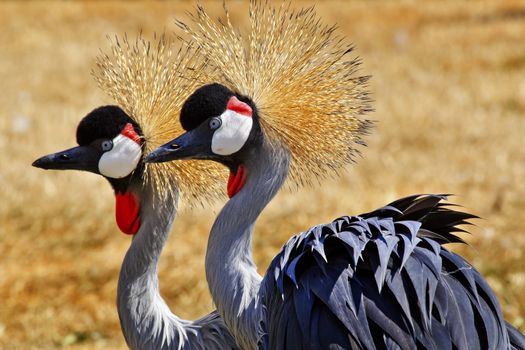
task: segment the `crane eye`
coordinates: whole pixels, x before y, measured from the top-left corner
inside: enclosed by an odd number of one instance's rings
[[[110,140],[106,140],[101,143],[101,147],[102,151],[106,152],[111,150],[113,147],[113,142]]]
[[[219,128],[222,124],[221,118],[215,117],[209,121],[209,126],[211,130],[215,130]]]

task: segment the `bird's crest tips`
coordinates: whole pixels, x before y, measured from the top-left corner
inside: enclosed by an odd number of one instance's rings
[[[140,34],[136,40],[130,42],[127,37],[110,39],[110,52],[100,54],[97,58],[97,64],[92,73],[98,84],[140,127],[144,136],[143,145],[143,154],[146,154],[184,132],[178,118],[182,104],[194,90],[208,81],[209,75],[203,75],[205,62],[189,45],[179,50],[165,35],[155,36],[152,41],[146,41]],[[218,196],[223,192],[220,185],[227,175],[221,167],[211,162],[193,162],[189,164],[176,161],[162,164],[145,164],[143,177],[145,182],[151,182],[159,195],[164,197],[172,193],[178,192],[191,203],[200,202]],[[128,137],[133,135],[124,130]]]
[[[249,12],[250,30],[243,36],[232,23],[227,8],[223,20],[213,20],[202,6],[198,6],[187,23],[177,22],[185,34],[186,42],[196,47],[200,55],[207,58],[209,74],[216,74],[214,81],[224,85],[240,96],[248,96],[254,103],[261,120],[261,125],[269,140],[288,149],[292,157],[290,175],[291,185],[301,185],[337,172],[342,167],[351,162],[357,152],[357,146],[363,144],[362,138],[371,123],[362,116],[371,110],[367,84],[368,77],[356,74],[361,61],[352,54],[352,49],[336,31],[334,27],[324,26],[313,8],[294,10],[286,3],[275,8],[266,1],[251,1]]]

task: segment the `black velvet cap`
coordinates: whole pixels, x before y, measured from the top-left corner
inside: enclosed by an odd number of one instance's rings
[[[204,121],[209,118],[221,115],[225,110],[228,102],[231,97],[235,95],[232,91],[222,85],[217,83],[213,83],[201,87],[194,92],[183,104],[180,115],[180,121],[183,128],[187,131],[197,128]]]
[[[138,124],[129,117],[119,106],[109,105],[96,108],[82,119],[78,125],[76,134],[77,142],[81,146],[90,144],[92,142],[97,139],[111,139],[117,136],[125,126],[127,123],[131,123],[134,127],[137,133],[142,136],[142,132]]]

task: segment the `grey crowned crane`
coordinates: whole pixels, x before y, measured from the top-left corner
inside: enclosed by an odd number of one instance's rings
[[[462,241],[456,234],[473,216],[444,203],[445,195],[417,195],[401,199],[366,214],[340,217],[332,222],[313,227],[292,237],[272,261],[263,278],[258,274],[252,258],[251,242],[255,221],[289,177],[292,185],[300,185],[336,172],[352,161],[371,123],[362,117],[370,110],[365,77],[355,75],[360,61],[348,57],[352,49],[329,27],[323,27],[312,9],[293,11],[285,5],[277,9],[252,1],[249,14],[252,31],[245,39],[232,27],[228,14],[223,22],[214,22],[200,6],[191,24],[179,24],[208,62],[215,83],[202,86],[186,100],[181,110],[180,121],[186,133],[152,152],[145,158],[145,162],[164,162],[179,159],[213,160],[229,167],[228,193],[230,197],[211,228],[206,257],[206,274],[210,290],[218,311],[240,345],[249,349],[524,349],[524,336],[504,321],[499,304],[493,292],[476,269],[461,257],[445,248],[444,243]]]
[[[124,233],[132,235],[133,239],[124,259],[119,277],[117,296],[118,311],[122,330],[129,348],[138,350],[223,349],[238,349],[233,338],[220,317],[215,311],[195,321],[184,320],[174,315],[160,295],[158,285],[157,266],[162,249],[168,238],[176,214],[179,197],[185,195],[190,199],[204,200],[218,193],[210,179],[217,179],[220,173],[217,168],[195,164],[198,168],[190,168],[176,164],[160,167],[147,165],[142,162],[143,154],[181,130],[173,116],[180,108],[180,101],[187,97],[187,90],[197,84],[199,67],[194,66],[191,51],[180,51],[174,55],[171,44],[162,36],[154,47],[140,37],[133,45],[126,41],[113,43],[112,55],[101,55],[94,74],[102,88],[117,100],[120,106],[102,106],[92,111],[79,122],[76,135],[79,146],[39,158],[32,165],[44,169],[66,170],[70,169],[88,171],[102,176],[107,179],[113,188],[116,200],[116,219],[118,226]]]

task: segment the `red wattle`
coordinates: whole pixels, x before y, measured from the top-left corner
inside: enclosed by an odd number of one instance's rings
[[[237,113],[245,116],[250,117],[252,116],[252,108],[247,104],[241,101],[240,101],[237,97],[233,96],[229,99],[226,109],[234,111]]]
[[[119,228],[122,232],[126,234],[133,235],[137,233],[139,229],[140,225],[140,205],[138,197],[134,194],[130,192],[124,193],[116,193],[116,218],[117,224]]]
[[[127,123],[123,130],[121,132],[122,135],[127,137],[133,141],[140,145],[141,144],[141,140],[140,137],[135,130],[132,124],[131,123]]]
[[[229,198],[231,198],[239,192],[243,187],[246,181],[247,175],[247,171],[245,167],[243,165],[239,165],[235,173],[230,171],[230,175],[228,180],[227,191]]]

